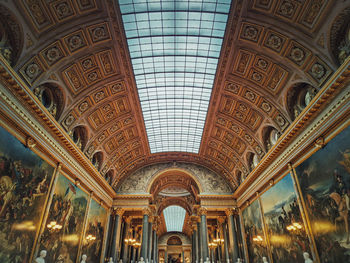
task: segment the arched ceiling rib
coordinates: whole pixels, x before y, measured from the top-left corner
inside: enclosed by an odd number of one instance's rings
[[[261,133],[265,126],[272,126],[282,133],[291,122],[286,103],[287,91],[291,84],[299,81],[309,83],[317,87],[321,86],[334,70],[335,65],[327,51],[327,33],[330,26],[328,14],[337,15],[330,9],[336,3],[338,10],[342,9],[341,3],[334,1],[318,1],[306,0],[302,3],[297,1],[268,0],[234,1],[229,18],[203,134],[199,154],[174,152],[151,154],[148,142],[125,35],[117,1],[110,0],[96,1],[92,0],[62,1],[57,2],[39,1],[35,7],[27,1],[19,0],[9,4],[11,9],[18,10],[18,21],[27,21],[23,27],[25,36],[24,47],[19,60],[20,64],[14,66],[26,82],[33,88],[45,82],[53,82],[62,89],[65,98],[64,109],[59,121],[69,134],[77,126],[86,127],[88,136],[86,146],[83,150],[87,157],[91,158],[95,152],[101,151],[105,157],[100,171],[103,175],[113,168],[116,174],[115,184],[120,180],[142,166],[167,161],[184,161],[193,162],[206,166],[226,178],[232,186],[237,185],[237,181],[234,175],[238,170],[247,176],[250,168],[245,157],[249,151],[256,154],[261,158],[265,153],[265,145]]]

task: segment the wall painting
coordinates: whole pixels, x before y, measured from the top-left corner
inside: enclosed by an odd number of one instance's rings
[[[350,203],[350,126],[328,143],[324,148],[319,150],[295,169],[305,203],[312,230],[314,235],[320,261],[329,263],[350,262],[350,235],[349,231]]]
[[[242,220],[244,228],[245,238],[246,243],[247,247],[248,258],[250,263],[255,263],[262,262],[262,257],[268,258],[267,248],[265,236],[263,230],[261,212],[260,206],[258,200],[255,200],[252,204],[243,210],[242,215]]]
[[[83,255],[85,254],[87,257],[87,262],[100,262],[102,252],[103,248],[104,234],[106,229],[107,221],[107,213],[106,209],[99,205],[96,201],[92,199],[89,207],[89,211],[87,219],[87,223],[85,232],[85,236],[83,242],[82,250],[80,254]]]
[[[273,259],[274,262],[283,263],[295,262],[296,263],[304,263],[303,253],[307,252],[311,255],[310,245],[299,205],[292,178],[290,174],[288,174],[273,187],[271,188],[261,196],[261,201],[269,240]]]
[[[54,190],[51,204],[43,233],[41,236],[38,253],[43,250],[47,250],[47,255],[45,258],[45,262],[58,262],[71,263],[76,262],[77,253],[78,253],[79,242],[82,236],[83,227],[85,215],[87,208],[89,195],[77,187],[63,175],[59,174]],[[59,229],[52,226],[57,225],[61,226]],[[39,255],[35,255],[35,259]]]
[[[54,169],[4,129],[0,126],[0,262],[5,263],[19,262],[24,263],[29,262],[30,255],[35,241],[36,234],[40,226],[40,222],[47,198],[51,181],[53,177]]]

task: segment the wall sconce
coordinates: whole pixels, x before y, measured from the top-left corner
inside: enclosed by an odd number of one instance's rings
[[[47,229],[48,228],[50,232],[59,231],[61,228],[62,230],[62,225],[57,224],[57,223],[56,221],[52,221],[47,225]]]
[[[288,227],[286,227],[288,231],[294,231],[302,229],[302,225],[300,223],[296,222],[292,224],[287,226]]]
[[[136,249],[140,247],[141,245],[141,243],[140,242],[136,242],[133,244],[131,245],[136,248]]]
[[[131,238],[128,238],[123,241],[128,245],[134,245],[136,242],[136,240]]]
[[[86,237],[87,241],[90,242],[96,240],[96,237],[90,234],[87,236]]]
[[[214,239],[213,242],[219,245],[222,245],[224,243],[224,239],[220,238],[216,238],[218,239]]]
[[[214,249],[218,246],[215,242],[214,244],[215,241],[214,239],[214,242],[209,243],[208,245],[210,249]]]
[[[263,241],[263,239],[260,235],[256,235],[258,236],[253,237],[253,241],[255,242],[259,242],[259,243]]]

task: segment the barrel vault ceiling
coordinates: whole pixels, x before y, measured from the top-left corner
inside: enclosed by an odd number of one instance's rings
[[[332,52],[332,45],[329,41],[337,10],[343,10],[346,1],[306,0],[235,0],[232,4],[220,57],[199,153],[169,152],[151,154],[149,147],[118,3],[112,0],[55,0],[17,0],[9,4],[9,10],[19,10],[11,14],[21,26],[20,30],[24,36],[14,68],[33,90],[42,84],[50,83],[62,91],[60,110],[57,122],[70,134],[78,125],[85,129],[87,138],[82,150],[90,160],[96,152],[101,152],[102,159],[98,169],[103,176],[111,170],[114,175],[113,186],[117,185],[120,180],[142,166],[159,162],[187,161],[203,165],[223,175],[234,189],[238,184],[237,174],[248,175],[251,169],[249,158],[253,153],[260,159],[268,152],[263,133],[269,127],[283,133],[294,119],[288,105],[288,93],[291,87],[298,83],[306,83],[319,88],[338,66]]]

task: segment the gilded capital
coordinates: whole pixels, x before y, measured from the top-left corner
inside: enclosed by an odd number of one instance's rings
[[[124,217],[125,222],[128,224],[130,224],[132,219],[132,217],[128,216],[130,217],[125,216],[127,217]]]
[[[146,207],[142,209],[142,214],[145,215],[149,216],[153,213],[151,213],[151,209],[147,207]]]
[[[217,218],[217,220],[219,224],[220,225],[221,225],[225,222],[225,218],[222,216],[221,216]]]
[[[120,217],[124,214],[125,210],[123,209],[124,208],[118,207],[114,209],[114,212],[115,214],[120,216]]]
[[[229,208],[225,210],[226,215],[229,216],[236,214],[235,213],[235,209],[231,208]]]
[[[203,207],[200,207],[198,210],[198,215],[203,216],[201,215],[205,215],[206,216],[208,211],[207,208]]]

